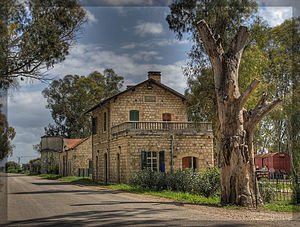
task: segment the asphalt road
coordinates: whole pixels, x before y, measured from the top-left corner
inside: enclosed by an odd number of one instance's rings
[[[231,220],[219,213],[211,212],[212,208],[205,210],[200,210],[193,208],[195,206],[183,206],[182,204],[166,200],[157,200],[127,193],[89,186],[79,186],[57,181],[47,180],[36,177],[21,175],[8,175],[8,221],[4,226],[107,226],[275,226],[287,225],[283,223],[263,221]]]

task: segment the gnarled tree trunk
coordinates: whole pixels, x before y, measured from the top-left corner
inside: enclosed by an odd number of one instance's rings
[[[282,102],[279,98],[271,102],[266,102],[267,94],[263,94],[260,100],[253,109],[247,110],[243,107],[246,102],[259,83],[256,79],[252,82],[243,94],[240,94],[238,82],[238,71],[241,58],[248,36],[248,32],[246,27],[241,26],[228,51],[225,54],[220,40],[216,40],[206,22],[202,20],[197,24],[198,31],[203,42],[213,68],[215,89],[217,100],[217,120],[218,126],[216,135],[218,143],[217,149],[218,157],[218,164],[220,168],[222,191],[221,200],[223,204],[234,204],[251,207],[255,207],[255,191],[254,174],[255,169],[254,160],[253,137],[256,126],[264,116]],[[262,205],[262,201],[258,192],[258,202]]]

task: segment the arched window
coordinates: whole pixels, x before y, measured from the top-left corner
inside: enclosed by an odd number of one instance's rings
[[[130,114],[129,119],[131,121],[139,121],[139,111],[137,110],[130,110],[130,112],[129,116]]]

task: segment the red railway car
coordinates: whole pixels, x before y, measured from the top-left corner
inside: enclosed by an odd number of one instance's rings
[[[255,165],[257,169],[262,169],[265,167],[267,167],[270,172],[275,173],[282,174],[286,174],[290,175],[291,173],[291,164],[290,157],[288,154],[282,153],[270,153],[266,154],[256,154],[255,157]]]

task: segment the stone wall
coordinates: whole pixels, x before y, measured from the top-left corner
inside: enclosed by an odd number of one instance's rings
[[[130,176],[135,172],[141,169],[141,151],[153,151],[155,152],[164,151],[165,157],[165,171],[171,171],[171,152],[173,143],[173,167],[174,171],[182,168],[182,158],[190,156],[196,158],[198,171],[213,165],[213,137],[211,132],[200,133],[190,132],[185,132],[173,133],[174,137],[172,144],[171,132],[154,132],[141,133],[139,132],[127,132],[113,137],[110,133],[110,127],[126,122],[130,120],[129,114],[130,110],[139,110],[139,121],[163,121],[162,117],[163,113],[170,113],[172,122],[187,122],[187,116],[186,101],[181,97],[158,85],[151,83],[151,90],[148,83],[146,82],[106,102],[92,112],[93,117],[97,117],[97,133],[92,135],[93,161],[93,180],[97,182],[106,183],[128,183]],[[106,112],[107,120],[106,131],[103,130],[104,112]],[[155,102],[145,102],[145,96],[151,96]]]
[[[51,168],[52,167],[57,166],[58,169],[59,167],[59,152],[55,151],[43,150],[41,152],[41,173],[44,174],[49,173],[49,171]]]
[[[89,160],[92,160],[92,139],[90,136],[89,138],[85,140],[73,148],[67,150],[60,153],[60,170],[59,172],[61,176],[78,176],[79,172],[79,168],[88,169],[89,167]]]
[[[124,122],[129,121],[129,110],[139,110],[139,121],[162,121],[162,113],[171,113],[171,121],[187,121],[187,112],[186,108],[185,103],[180,97],[175,95],[168,91],[160,87],[155,84],[151,84],[152,88],[150,91],[147,87],[146,83],[136,87],[132,92],[131,90],[119,96],[115,99],[111,101],[110,105],[111,119],[111,126],[113,126]],[[157,102],[145,102],[145,96],[154,96]]]

